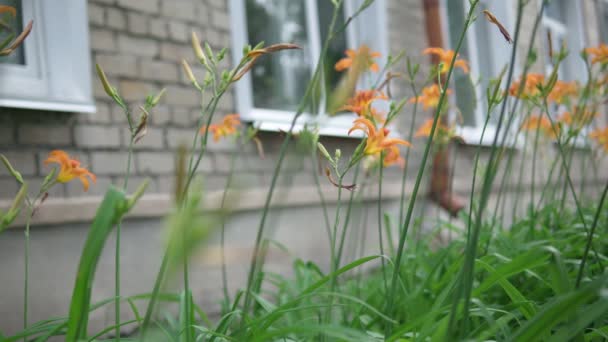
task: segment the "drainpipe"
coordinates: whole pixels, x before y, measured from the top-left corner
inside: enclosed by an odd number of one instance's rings
[[[429,194],[430,199],[435,202],[453,216],[456,216],[459,211],[465,207],[465,200],[452,193],[449,157],[449,146],[447,145],[438,148],[435,152],[431,169],[430,193]],[[425,21],[425,25],[428,41],[428,46],[433,47],[443,47],[442,26],[440,11],[440,0],[422,0],[424,11]],[[437,56],[431,54],[431,60],[433,64],[438,64],[439,60]]]

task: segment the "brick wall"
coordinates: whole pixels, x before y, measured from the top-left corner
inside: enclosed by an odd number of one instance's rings
[[[215,49],[230,47],[230,15],[225,0],[89,0],[88,9],[92,65],[99,63],[104,69],[110,82],[115,86],[134,111],[146,95],[157,92],[164,87],[167,91],[159,106],[152,112],[147,135],[135,147],[133,171],[130,183],[133,188],[147,176],[152,180],[148,192],[167,192],[171,191],[174,153],[179,144],[190,142],[194,134],[193,128],[199,115],[200,96],[183,74],[180,63],[184,57],[192,64],[195,74],[202,78],[203,73],[194,60],[190,42],[190,32],[194,31]],[[98,176],[98,183],[87,193],[83,193],[80,184],[76,182],[56,186],[50,194],[54,197],[64,197],[102,194],[110,183],[121,184],[127,158],[128,130],[123,112],[110,101],[93,72],[94,94],[97,110],[95,114],[49,112],[0,108],[0,148],[31,183],[31,188],[35,190],[49,169],[42,164],[49,150],[60,148],[74,154]],[[391,13],[389,27],[392,51],[395,55],[400,47],[407,46],[409,51],[420,51],[425,45],[422,23],[422,13],[418,0],[399,1],[390,0]],[[252,146],[240,152],[237,162],[237,176],[241,185],[267,187],[283,135],[279,133],[263,133],[261,137],[265,148],[266,160],[260,160]],[[216,189],[223,188],[234,146],[224,142],[210,143],[210,151],[201,164],[200,171],[206,176],[208,188]],[[313,184],[311,163],[297,156],[287,160],[286,169],[297,173],[296,177],[284,177],[286,181],[298,184]],[[15,183],[2,168],[0,174],[0,198],[9,198],[18,190]],[[346,154],[355,147],[356,140],[327,138],[325,142],[329,148],[340,147]],[[229,91],[219,105],[219,115],[234,111],[234,95]],[[404,96],[403,87],[395,90],[396,97]],[[409,34],[400,34],[413,27],[417,27]],[[225,59],[227,65],[232,58],[229,52]],[[411,21],[401,20],[405,14]]]
[[[184,57],[194,65],[189,38],[192,30],[215,48],[226,46],[230,41],[227,1],[201,0],[160,1],[156,0],[90,0],[88,6],[91,53],[92,62],[102,65],[110,80],[135,111],[145,96],[166,87],[167,91],[158,108],[152,113],[147,134],[135,148],[133,187],[146,176],[152,178],[150,192],[164,192],[169,191],[173,169],[173,153],[179,144],[190,140],[194,133],[193,126],[198,115],[200,96],[191,86],[182,72],[180,61]],[[94,94],[97,110],[95,114],[46,112],[0,108],[0,152],[5,154],[35,187],[49,170],[42,163],[49,150],[60,148],[74,154],[98,176],[98,183],[87,194],[94,195],[102,193],[110,182],[120,184],[126,166],[128,133],[124,115],[108,98],[94,75]],[[80,184],[71,183],[55,187],[51,193],[55,196],[84,196]],[[12,196],[17,186],[2,168],[0,172],[0,198]],[[200,171],[211,174],[216,172],[215,153],[211,153],[202,163]],[[219,114],[233,111],[233,94],[227,93],[224,100],[219,103]],[[222,156],[219,156],[218,173],[225,172]],[[202,70],[194,69],[200,75]]]
[[[190,142],[194,134],[194,128],[199,112],[199,94],[189,83],[181,70],[180,62],[183,57],[196,66],[189,40],[190,32],[194,31],[215,49],[230,47],[230,15],[225,0],[89,0],[89,11],[91,57],[93,62],[102,65],[110,81],[135,110],[147,94],[158,92],[164,86],[167,91],[159,106],[152,112],[147,134],[135,148],[133,174],[129,185],[133,188],[147,176],[151,179],[149,193],[166,193],[171,191],[174,153],[180,144]],[[42,162],[50,150],[60,148],[76,155],[98,176],[98,183],[86,194],[82,192],[81,184],[75,182],[55,187],[51,193],[53,197],[100,195],[110,183],[121,184],[127,157],[128,131],[123,112],[107,98],[95,75],[93,81],[97,112],[92,114],[48,112],[0,108],[0,153],[5,153],[35,189],[48,171]],[[387,0],[389,44],[393,56],[403,49],[416,61],[426,64],[427,58],[419,54],[427,44],[421,0]],[[239,150],[237,161],[237,177],[241,185],[267,188],[274,167],[279,146],[283,138],[282,133],[263,133],[261,137],[265,148],[266,160],[260,160],[252,146]],[[223,189],[234,146],[224,142],[210,144],[210,151],[203,160],[200,170],[205,176],[208,189]],[[313,182],[311,162],[301,156],[295,155],[288,159],[285,167],[295,177],[283,177],[285,181],[307,186]],[[10,198],[17,190],[17,186],[4,169],[0,167],[0,198]],[[328,150],[340,146],[345,156],[355,147],[356,139],[323,138]],[[414,124],[408,107],[401,116],[398,128],[405,135],[411,125],[419,125],[430,113],[420,113]],[[408,162],[413,170],[417,169],[424,139],[414,140],[414,148]],[[219,114],[234,112],[234,95],[230,91],[219,104]],[[395,84],[393,94],[396,99],[411,96],[406,85]],[[398,178],[401,172],[397,167],[386,170],[387,176]],[[195,74],[202,78],[202,68],[194,67]],[[229,52],[225,59],[225,65],[232,59]],[[523,29],[529,31],[529,19]]]

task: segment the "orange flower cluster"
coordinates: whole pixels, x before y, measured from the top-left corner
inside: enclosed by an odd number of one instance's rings
[[[589,55],[592,57],[591,63],[594,64],[598,63],[602,65],[604,65],[608,64],[608,45],[603,43],[596,47],[585,48],[587,49],[583,50]]]
[[[597,112],[592,111],[588,110],[580,111],[578,107],[574,107],[572,112],[568,111],[561,114],[558,118],[558,122],[564,125],[570,126],[573,130],[578,130],[585,126],[589,125],[598,114]]]
[[[362,117],[354,120],[354,126],[347,132],[350,134],[354,131],[359,130],[365,133],[367,138],[365,148],[363,154],[370,156],[380,156],[384,151],[384,157],[382,164],[385,168],[394,164],[404,165],[405,161],[400,155],[398,145],[411,146],[411,144],[404,140],[396,138],[388,138],[390,131],[385,127],[378,129],[376,129],[375,125],[368,119]]]
[[[236,127],[240,126],[241,122],[238,114],[230,114],[225,116],[220,124],[215,124],[209,125],[208,129],[213,135],[213,139],[215,142],[219,141],[222,137],[226,137],[232,135],[234,135],[238,132]],[[201,134],[205,134],[208,126],[202,126],[200,132]]]
[[[338,61],[335,65],[335,71],[343,71],[350,68],[350,67],[359,62],[364,63],[364,70],[370,70],[374,72],[379,72],[379,67],[377,63],[373,60],[382,56],[379,52],[372,52],[370,48],[365,45],[361,45],[357,51],[348,48],[345,52],[346,56]]]
[[[589,137],[595,141],[607,154],[608,152],[608,127],[604,127],[606,128],[598,128],[593,131],[589,134]]]
[[[447,144],[456,134],[454,127],[449,127],[440,121],[439,121],[436,126],[434,137],[436,143],[441,144]],[[425,121],[418,129],[413,136],[417,138],[422,137],[430,137],[433,123],[434,119],[430,118]]]
[[[578,95],[579,88],[576,81],[568,82],[558,80],[555,84],[548,96],[547,99],[558,104],[564,104],[568,103],[570,99]]]
[[[357,91],[355,95],[346,102],[348,103],[339,109],[344,110],[351,111],[355,113],[359,116],[369,119],[375,122],[384,122],[384,118],[383,114],[375,110],[372,106],[372,102],[376,100],[387,100],[388,98],[381,92],[377,90],[367,90]]]
[[[536,132],[537,130],[545,136],[553,139],[557,138],[559,132],[557,132],[554,130],[550,120],[546,116],[542,115],[532,115],[526,119],[522,124],[520,128],[525,131]],[[558,127],[555,128],[558,129]]]
[[[433,84],[422,89],[422,94],[417,97],[409,99],[409,103],[423,103],[423,109],[426,110],[429,108],[436,108],[439,104],[441,93],[441,89],[437,84]],[[446,94],[451,94],[451,90],[447,89]]]
[[[455,52],[451,50],[445,50],[441,48],[436,47],[427,48],[423,50],[423,54],[437,55],[441,63],[441,67],[440,72],[443,74],[448,73],[452,60],[454,57]],[[454,68],[460,68],[465,73],[469,73],[469,67],[467,61],[463,59],[456,59],[454,63]]]
[[[544,75],[535,73],[530,73],[532,74],[527,74],[524,84],[522,92],[520,95],[520,98],[525,99],[530,99],[536,97],[540,95],[540,91],[539,87],[544,83]],[[509,89],[509,95],[514,96],[514,97],[518,96],[518,92],[522,81],[519,80],[512,83],[511,87]]]
[[[96,176],[88,170],[80,165],[79,161],[70,157],[66,152],[59,150],[54,150],[49,153],[48,157],[44,162],[45,166],[51,163],[59,165],[60,169],[58,174],[56,177],[56,181],[60,183],[66,183],[76,178],[77,178],[82,182],[85,193],[89,188],[89,179],[94,182],[96,182]]]

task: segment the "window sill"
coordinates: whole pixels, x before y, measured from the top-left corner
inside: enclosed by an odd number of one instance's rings
[[[96,112],[96,106],[93,104],[85,104],[61,102],[42,101],[30,100],[8,99],[0,99],[0,107],[28,109],[63,112],[72,112],[92,114]]]
[[[461,126],[456,129],[457,133],[462,139],[462,143],[466,145],[478,146],[485,147],[491,147],[494,142],[494,138],[496,134],[496,127],[492,126],[487,127],[485,133],[482,137],[483,131],[481,127]],[[502,139],[500,139],[499,144],[502,147],[510,148],[515,149],[519,149],[523,148],[522,140],[520,139],[515,140],[514,137],[510,137],[505,140],[504,144],[501,144]]]
[[[298,133],[302,131],[305,126],[318,129],[319,135],[328,137],[349,138],[361,139],[365,137],[364,133],[358,130],[348,134],[348,132],[353,126],[353,122],[357,117],[355,113],[347,114],[342,114],[331,117],[326,115],[318,116],[314,116],[304,112],[298,119],[293,128],[293,133]],[[291,126],[293,117],[293,113],[278,110],[256,109],[247,115],[242,117],[244,121],[250,122],[261,131],[276,132],[288,132]],[[389,126],[391,130],[389,136],[404,138],[397,129],[398,128]],[[283,120],[276,120],[282,116]]]

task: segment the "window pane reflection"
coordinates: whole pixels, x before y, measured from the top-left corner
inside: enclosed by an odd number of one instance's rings
[[[0,17],[0,41],[4,42],[7,39],[11,37],[15,37],[22,31],[23,25],[21,2],[21,0],[0,0],[0,5],[5,5],[13,7],[17,10],[17,15],[15,19],[9,13],[3,13]],[[23,47],[23,44],[11,54],[0,58],[0,63],[5,64],[16,64],[23,65],[25,64]]]

